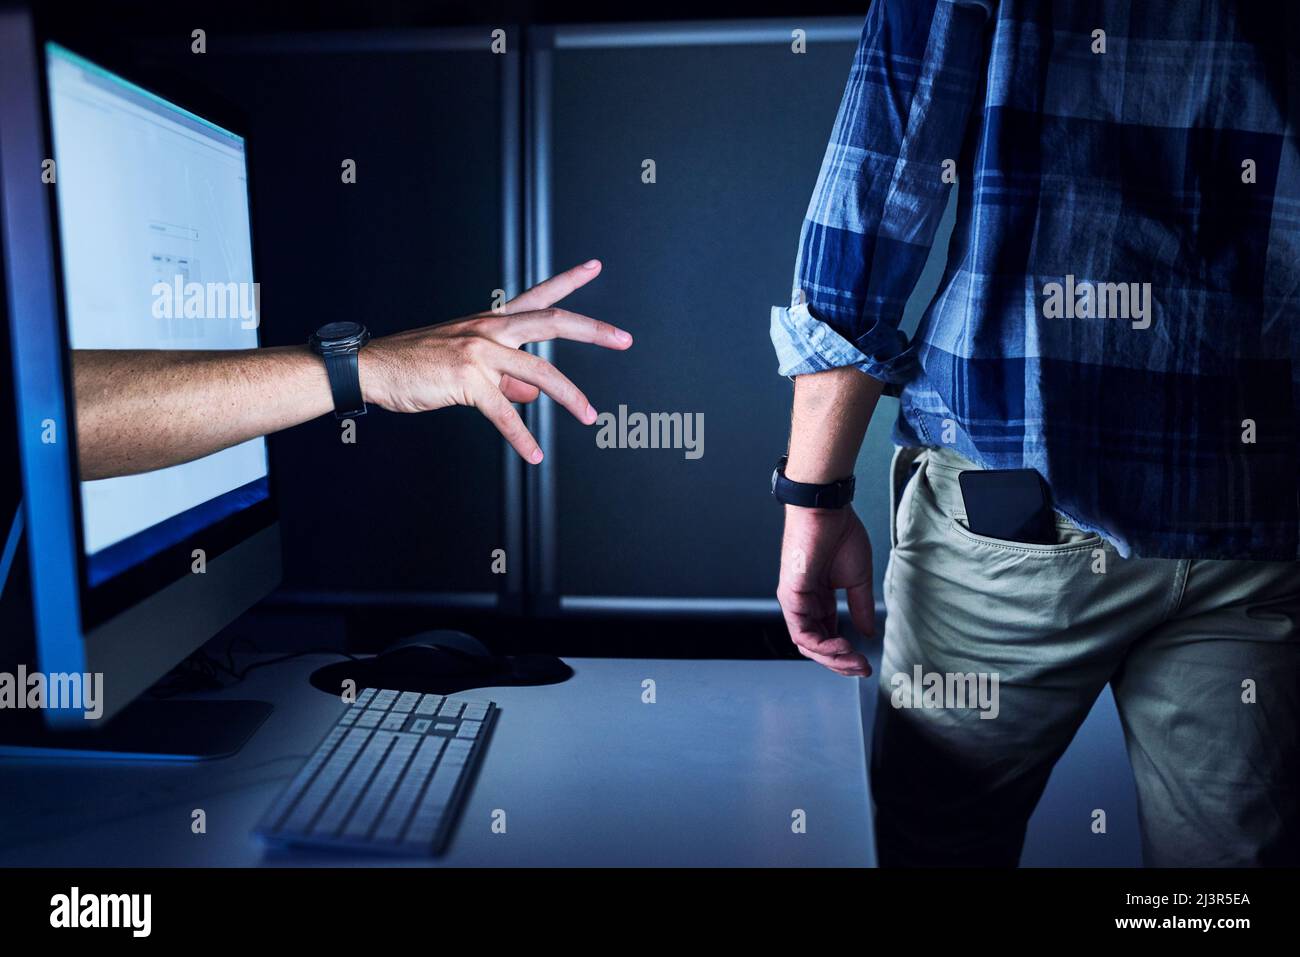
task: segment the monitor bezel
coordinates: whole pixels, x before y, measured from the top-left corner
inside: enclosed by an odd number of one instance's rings
[[[85,550],[83,506],[77,442],[69,441],[64,443],[72,497],[71,507],[82,634],[90,638],[95,629],[193,572],[194,548],[201,548],[208,563],[277,522],[275,471],[271,463],[270,443],[266,441],[268,496],[192,534],[94,587],[89,582],[89,557]],[[88,41],[83,37],[69,37],[37,20],[35,36],[44,155],[54,157],[49,75],[49,44],[54,44],[163,100],[232,132],[243,139],[249,216],[253,282],[261,276],[255,225],[257,207],[252,144],[245,115],[213,92],[169,71],[147,72],[134,62],[125,62],[120,51]],[[71,364],[70,327],[66,301],[60,213],[57,190],[49,189],[47,197],[62,379],[68,435],[76,436],[76,405]],[[263,341],[259,314],[258,345]]]

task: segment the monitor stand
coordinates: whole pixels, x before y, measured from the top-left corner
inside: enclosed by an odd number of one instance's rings
[[[142,699],[131,703],[108,722],[86,721],[87,730],[50,729],[39,711],[0,710],[0,753],[2,757],[153,761],[198,761],[227,757],[237,752],[274,710],[269,702],[248,700]]]

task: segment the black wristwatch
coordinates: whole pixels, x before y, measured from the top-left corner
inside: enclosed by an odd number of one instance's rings
[[[309,337],[308,344],[311,350],[322,357],[324,361],[334,402],[336,419],[366,414],[359,378],[359,352],[370,340],[370,333],[363,324],[349,321],[327,323]]]
[[[789,456],[781,456],[772,475],[771,486],[773,496],[783,504],[809,508],[838,509],[847,506],[852,500],[855,489],[855,476],[825,484],[799,483],[786,478],[784,472]]]

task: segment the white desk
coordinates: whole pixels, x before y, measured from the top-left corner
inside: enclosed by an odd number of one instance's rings
[[[191,865],[199,866],[437,864],[462,866],[607,865],[619,866],[766,865],[864,866],[874,864],[858,683],[804,662],[567,659],[577,673],[569,682],[548,687],[480,689],[458,697],[496,700],[502,710],[474,786],[445,855],[424,861],[267,848],[249,832],[344,707],[308,684],[308,674],[333,656],[307,656],[255,671],[242,683],[217,696],[269,700],[277,709],[240,753],[226,760],[186,765],[0,760],[0,865]],[[193,809],[206,811],[207,834],[191,833]],[[657,703],[642,703],[642,681],[655,680]],[[492,833],[493,811],[505,810],[506,834]],[[806,834],[793,833],[792,813],[806,813]]]

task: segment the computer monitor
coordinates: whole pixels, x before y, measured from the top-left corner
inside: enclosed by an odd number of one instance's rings
[[[80,480],[72,372],[79,349],[243,349],[259,345],[246,138],[238,121],[216,110],[154,92],[43,36],[25,12],[0,12],[0,198],[6,311],[11,344],[37,665],[44,675],[103,674],[99,725],[122,711],[171,668],[277,585],[281,575],[280,546],[265,439],[250,441],[185,464],[139,474],[87,481]],[[73,707],[46,709],[45,722],[56,728],[87,729],[85,715]]]

